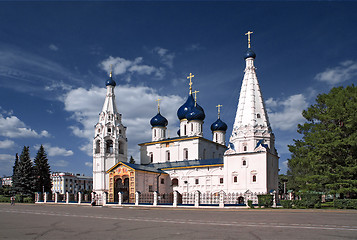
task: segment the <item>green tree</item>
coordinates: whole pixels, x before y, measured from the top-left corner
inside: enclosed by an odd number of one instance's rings
[[[296,190],[319,191],[333,193],[339,193],[348,197],[352,197],[356,196],[357,190],[357,88],[353,85],[350,86],[334,88],[327,94],[318,95],[315,104],[304,110],[302,114],[306,121],[303,125],[298,124],[298,133],[303,135],[301,140],[294,140],[294,144],[288,146],[291,153],[291,157],[288,161],[288,166],[289,186]]]
[[[19,181],[19,158],[18,153],[16,153],[14,166],[13,166],[12,183],[12,192],[16,193],[19,189],[20,182]]]
[[[134,164],[135,164],[135,161],[133,157],[131,155],[129,162],[129,163]]]
[[[29,147],[24,146],[23,150],[20,156],[20,160],[18,166],[18,179],[19,181],[18,188],[17,192],[23,195],[29,196],[33,197],[33,194],[35,190],[35,186],[34,171],[32,162],[30,158],[29,149]]]
[[[42,192],[43,190],[46,192],[50,192],[51,190],[52,184],[50,176],[51,170],[50,172],[50,167],[48,163],[47,155],[43,146],[44,145],[41,145],[34,160],[34,165],[35,183],[35,187],[37,192]]]

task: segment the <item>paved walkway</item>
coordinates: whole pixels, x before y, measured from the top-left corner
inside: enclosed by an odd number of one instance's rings
[[[179,208],[127,207],[112,208],[69,205],[17,204],[13,207],[8,204],[0,204],[0,239],[171,239],[306,239],[357,239],[357,211],[331,210],[306,210],[262,209],[213,209]]]

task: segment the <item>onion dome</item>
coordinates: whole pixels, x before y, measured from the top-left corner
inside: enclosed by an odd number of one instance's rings
[[[177,115],[180,120],[185,119],[187,114],[189,113],[194,106],[195,104],[194,98],[193,97],[191,93],[188,97],[186,102],[178,109],[177,114]]]
[[[164,117],[159,113],[151,119],[150,123],[152,126],[153,127],[166,127],[168,124],[168,122],[166,118]]]
[[[205,118],[205,114],[203,108],[196,103],[196,107],[195,105],[191,110],[186,116],[187,120],[191,121],[192,120],[199,120],[203,121]]]
[[[256,56],[256,55],[252,49],[250,48],[249,47],[244,56],[244,59],[250,58],[254,58],[255,60]]]
[[[115,87],[116,85],[116,83],[113,79],[111,75],[110,77],[106,82],[106,86],[110,85],[111,86]]]
[[[224,131],[224,133],[227,129],[227,127],[226,123],[225,123],[220,119],[219,118],[211,125],[211,129],[212,133],[214,131]]]

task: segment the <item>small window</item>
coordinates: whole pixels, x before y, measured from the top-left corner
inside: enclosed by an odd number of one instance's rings
[[[252,181],[255,182],[256,182],[256,175],[253,175]]]
[[[223,178],[220,178],[220,184],[223,184]]]
[[[178,186],[178,180],[179,179],[176,178],[172,179],[172,186]]]
[[[106,153],[111,153],[109,154],[113,153],[113,141],[111,140],[107,140],[106,143]]]
[[[123,133],[122,132],[120,128],[119,130],[119,134]]]
[[[156,137],[156,129],[154,129],[154,137]]]
[[[170,151],[166,151],[166,160],[169,161],[170,161]]]
[[[161,184],[164,184],[165,180],[164,182],[164,178],[161,178]]]
[[[246,160],[243,160],[242,165],[245,166],[246,166]]]
[[[244,146],[243,149],[243,151],[247,151],[247,146]]]
[[[184,137],[186,134],[186,125],[184,125]]]
[[[111,133],[111,128],[108,128],[108,133]]]
[[[199,184],[199,179],[195,179],[195,184]]]
[[[153,192],[153,185],[149,185],[149,192]]]
[[[153,160],[153,153],[151,151],[150,156],[150,161],[152,164]]]
[[[233,181],[235,183],[239,182],[238,181],[238,177],[236,176],[234,176]]]
[[[193,123],[191,123],[191,130],[193,133]]]
[[[184,160],[188,160],[188,150],[186,147],[184,150]]]
[[[261,117],[259,113],[257,114],[257,118],[260,118]]]

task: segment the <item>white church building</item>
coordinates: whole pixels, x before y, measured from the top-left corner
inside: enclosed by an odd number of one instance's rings
[[[111,75],[106,82],[107,92],[104,104],[99,117],[99,121],[95,126],[95,136],[93,142],[93,190],[99,197],[105,194],[110,202],[118,201],[118,192],[123,193],[124,201],[135,202],[135,192],[146,193],[157,191],[159,193],[171,193],[175,190],[181,194],[196,192],[214,194],[223,191],[240,197],[240,203],[244,203],[249,199],[257,202],[257,195],[270,193],[278,189],[278,154],[275,148],[275,139],[271,128],[258,81],[254,64],[256,55],[250,47],[250,32],[248,32],[248,49],[245,55],[245,68],[236,115],[228,145],[225,142],[227,126],[220,118],[220,105],[218,105],[218,119],[211,125],[212,139],[203,138],[203,127],[205,116],[204,109],[198,104],[192,88],[192,73],[187,77],[190,81],[190,86],[186,102],[178,108],[177,116],[180,121],[178,137],[168,138],[166,133],[168,121],[160,112],[160,107],[158,103],[158,112],[151,120],[152,132],[151,141],[140,143],[140,164],[127,163],[127,147],[126,128],[122,123],[122,115],[118,112],[115,102],[114,88],[116,84]]]

